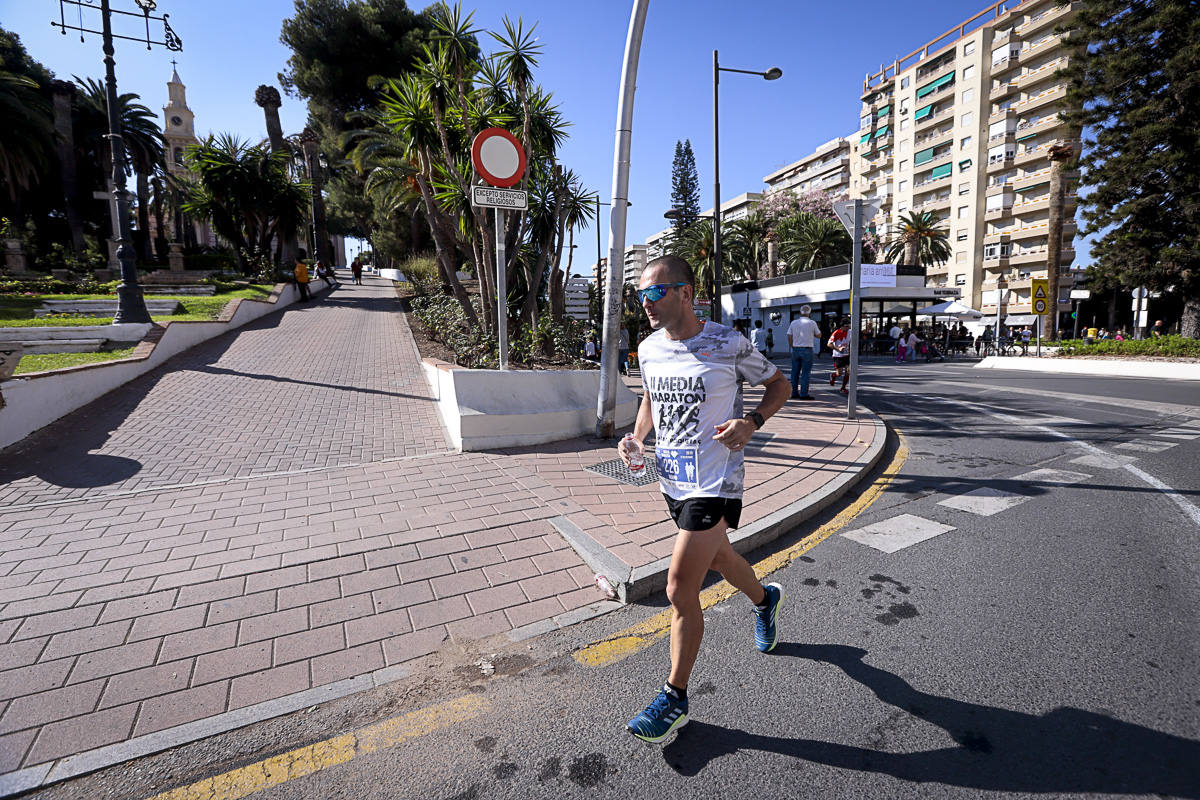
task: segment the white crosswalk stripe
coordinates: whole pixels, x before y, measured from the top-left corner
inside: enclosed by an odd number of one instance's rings
[[[1154,432],[1152,435],[1159,437],[1166,437],[1184,440],[1192,440],[1200,438],[1200,431],[1194,431],[1184,428],[1175,428],[1162,431]]]
[[[1013,480],[1037,483],[1062,484],[1066,485],[1083,481],[1092,477],[1091,475],[1072,471],[1045,468],[1035,470],[1016,476]]]
[[[1127,464],[1131,463],[1137,460],[1137,456],[1117,454],[1108,454],[1104,455],[1094,454],[1088,454],[1070,460],[1070,463],[1105,469],[1115,469]]]
[[[939,505],[983,516],[991,516],[1007,509],[1026,502],[1030,497],[1009,492],[990,487],[984,487],[940,501]]]
[[[843,533],[843,537],[890,554],[912,545],[935,537],[956,529],[952,526],[946,525],[911,514],[903,514],[857,529]]]
[[[1134,441],[1121,443],[1114,446],[1114,449],[1153,453],[1161,452],[1176,446],[1179,442],[1168,442],[1149,440]]]

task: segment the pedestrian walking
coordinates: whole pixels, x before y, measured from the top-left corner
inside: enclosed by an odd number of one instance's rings
[[[307,264],[301,260],[297,259],[294,269],[294,274],[300,295],[299,302],[308,302],[311,297],[309,289],[309,273]]]
[[[910,330],[905,343],[905,350],[907,361],[915,363],[918,346],[923,340],[917,334],[916,330]]]
[[[828,345],[832,351],[835,369],[830,378],[829,384],[834,386],[839,375],[842,379],[841,394],[848,395],[847,385],[850,374],[850,348],[849,319],[843,318],[828,340]]]
[[[622,325],[619,330],[618,349],[618,360],[620,373],[623,375],[629,375],[629,367],[628,358],[630,350],[630,343],[628,330]]]
[[[654,333],[639,346],[638,357],[645,389],[632,434],[617,451],[628,466],[631,453],[642,452],[644,439],[653,429],[656,437],[656,463],[666,503],[678,527],[668,572],[667,595],[672,607],[670,675],[654,700],[625,726],[638,739],[658,743],[687,722],[688,707],[687,687],[704,632],[704,618],[698,595],[708,571],[713,568],[754,603],[756,649],[771,652],[777,641],[777,625],[785,594],[778,582],[763,586],[746,560],[732,549],[726,533],[739,524],[744,473],[743,452],[753,433],[787,401],[787,382],[777,369],[730,327],[697,318],[693,306],[695,279],[691,265],[675,255],[653,259],[642,272],[637,293]],[[755,410],[742,416],[741,380],[764,385],[763,399]]]
[[[791,399],[814,400],[809,391],[810,381],[815,351],[819,346],[821,334],[819,326],[810,318],[811,306],[803,305],[800,309],[800,315],[790,323],[787,333],[787,338],[791,352]]]
[[[357,285],[362,285],[362,279],[363,265],[360,259],[356,257],[351,264],[351,269],[354,283]]]
[[[752,346],[766,358],[769,358],[767,347],[767,331],[763,329],[763,324],[762,320],[755,320],[754,327],[751,331],[750,339]]]
[[[903,361],[903,356],[902,352],[904,348],[903,341],[903,331],[899,325],[893,324],[889,331],[889,336],[893,342],[893,347],[892,349],[895,354],[895,360],[899,362]]]

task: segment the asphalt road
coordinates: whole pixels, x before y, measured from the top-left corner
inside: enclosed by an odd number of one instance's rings
[[[837,533],[773,576],[788,590],[779,648],[769,656],[755,652],[749,602],[739,596],[713,607],[691,693],[691,723],[663,747],[642,744],[623,731],[623,723],[651,699],[667,673],[668,645],[665,639],[616,663],[594,668],[577,665],[570,652],[658,613],[665,599],[658,597],[551,636],[494,650],[495,675],[484,676],[474,662],[488,651],[451,653],[398,684],[46,790],[48,798],[141,798],[449,698],[473,698],[482,704],[476,716],[252,795],[263,800],[347,798],[485,798],[636,797],[741,798],[1116,797],[1133,795],[1200,798],[1200,469],[1200,384],[994,372],[957,365],[866,365],[861,398],[902,434],[909,458],[882,496]],[[827,518],[811,522],[772,549],[798,542]]]

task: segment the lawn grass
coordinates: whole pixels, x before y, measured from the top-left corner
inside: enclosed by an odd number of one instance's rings
[[[112,317],[88,317],[65,316],[35,318],[34,313],[44,300],[58,300],[113,299],[112,295],[76,295],[0,296],[0,327],[39,327],[105,325],[112,323]],[[173,299],[179,301],[183,309],[172,315],[151,315],[154,321],[182,321],[186,320],[209,321],[216,319],[227,303],[234,298],[265,299],[271,292],[274,286],[254,285],[247,287],[210,296],[196,295],[163,296],[155,295],[151,299]]]
[[[124,358],[130,355],[134,348],[130,347],[122,349],[100,352],[62,353],[34,354],[24,355],[20,360],[14,374],[20,374],[52,370],[84,364],[96,363]]]

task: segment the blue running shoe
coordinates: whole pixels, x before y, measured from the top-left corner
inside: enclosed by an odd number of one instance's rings
[[[755,628],[755,640],[757,649],[762,652],[769,652],[775,648],[777,641],[777,621],[784,602],[784,592],[782,586],[777,583],[771,583],[764,587],[766,594],[766,603],[764,608],[754,607],[754,612],[756,617]]]
[[[652,703],[638,715],[627,723],[627,730],[636,737],[646,742],[655,743],[663,741],[670,733],[686,724],[688,705],[686,699],[681,700],[668,693],[664,687]]]

